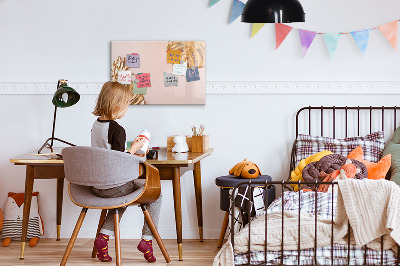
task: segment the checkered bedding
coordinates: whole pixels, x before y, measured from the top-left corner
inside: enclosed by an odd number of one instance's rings
[[[342,139],[335,139],[327,137],[314,136],[299,134],[296,140],[295,165],[298,165],[301,160],[316,153],[324,150],[328,150],[347,157],[348,154],[358,146],[362,146],[364,159],[368,161],[375,162],[380,160],[384,147],[384,135],[383,131],[378,131],[362,137],[354,137]]]
[[[296,210],[300,209],[301,212],[315,213],[320,216],[327,219],[332,219],[332,207],[335,215],[336,201],[336,194],[317,192],[317,199],[315,202],[315,192],[294,192],[290,191],[284,193],[283,197],[277,199],[268,207],[267,214],[275,212],[282,211],[282,202],[284,210]],[[381,265],[381,252],[362,247],[358,247],[354,245],[350,245],[350,260],[348,264],[348,245],[333,244],[333,264],[332,261],[332,247],[328,246],[316,249],[317,263],[316,265]],[[300,258],[300,265],[314,265],[314,249],[305,249],[300,251],[299,257],[297,250],[288,251],[284,251],[283,256],[283,265],[298,265],[298,258]],[[250,265],[256,265],[260,264],[265,265],[281,265],[281,251],[266,251],[267,261],[265,264],[265,252],[250,252]],[[396,265],[396,258],[393,250],[385,250],[383,253],[383,265]],[[235,254],[235,265],[248,265],[248,253]],[[265,213],[253,217],[256,219],[261,215],[265,215]]]

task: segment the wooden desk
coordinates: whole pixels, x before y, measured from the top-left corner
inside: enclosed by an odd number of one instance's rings
[[[179,260],[182,260],[182,220],[180,176],[188,170],[193,170],[194,185],[197,211],[200,241],[203,241],[203,227],[202,204],[201,179],[201,174],[200,161],[212,153],[214,149],[210,149],[203,153],[189,153],[177,154],[161,149],[157,160],[147,160],[147,162],[158,168],[161,180],[171,180],[173,184],[173,190],[175,214]],[[16,165],[26,165],[25,193],[22,230],[21,243],[21,253],[20,258],[24,259],[24,252],[25,248],[28,223],[34,179],[44,179],[57,178],[57,240],[60,240],[60,235],[62,208],[64,177],[63,160],[58,158],[50,158],[46,156],[42,156],[36,155],[37,151],[32,152],[10,159],[10,162]],[[54,148],[54,152],[60,152],[62,148]],[[45,150],[41,153],[51,152]]]
[[[57,210],[56,214],[57,220],[57,241],[60,241],[60,234],[62,211],[63,192],[64,182],[64,174],[63,159],[52,159],[57,156],[48,156],[32,155],[37,154],[37,150],[17,157],[10,159],[10,162],[16,165],[26,165],[25,193],[24,198],[23,220],[22,224],[21,247],[20,259],[24,259],[24,254],[25,248],[31,202],[34,179],[57,179]],[[42,153],[50,153],[50,150],[46,150],[44,149]],[[56,152],[60,152],[62,150],[54,148]]]

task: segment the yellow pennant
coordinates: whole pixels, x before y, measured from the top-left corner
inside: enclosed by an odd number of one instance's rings
[[[266,23],[252,23],[252,31],[251,38],[253,38]]]

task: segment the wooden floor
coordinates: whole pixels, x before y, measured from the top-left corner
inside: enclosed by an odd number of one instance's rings
[[[122,255],[122,265],[145,265],[147,266],[156,264],[158,265],[189,265],[212,265],[213,259],[219,250],[216,248],[217,244],[217,240],[204,240],[204,242],[199,242],[199,240],[183,240],[183,261],[178,261],[178,252],[176,240],[163,240],[172,261],[170,264],[166,263],[156,242],[154,240],[153,247],[157,260],[155,264],[150,264],[143,258],[143,254],[136,249],[136,247],[140,240],[127,240],[121,239]],[[4,247],[0,246],[0,265],[59,265],[68,243],[69,239],[63,239],[60,241],[55,241],[55,239],[40,239],[36,247],[32,247],[26,246],[25,257],[24,261],[19,259],[20,249],[20,242],[12,241],[9,247]],[[68,261],[67,265],[115,265],[114,259],[114,246],[113,239],[110,240],[109,254],[113,257],[113,262],[109,263],[100,262],[99,260],[91,258],[91,253],[93,245],[93,240],[89,239],[77,239]]]

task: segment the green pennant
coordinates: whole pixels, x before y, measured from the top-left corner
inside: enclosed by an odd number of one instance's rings
[[[221,0],[210,0],[209,8],[210,7],[211,7],[215,4]]]

